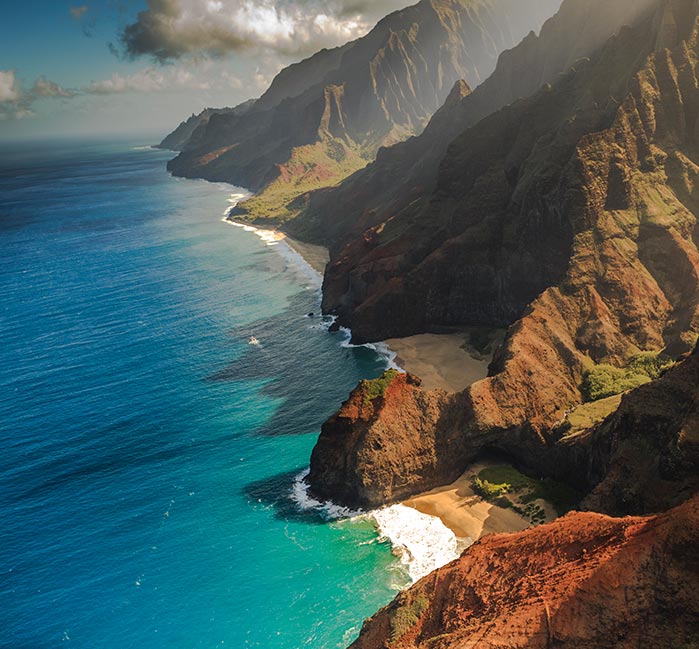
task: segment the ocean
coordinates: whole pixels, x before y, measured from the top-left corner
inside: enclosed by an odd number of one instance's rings
[[[96,649],[216,647],[282,649],[346,647],[357,634],[363,620],[394,597],[398,589],[454,555],[453,538],[439,523],[398,506],[374,515],[352,515],[313,506],[300,482],[322,423],[339,406],[360,379],[378,377],[390,360],[381,350],[348,346],[346,333],[330,334],[319,315],[320,279],[284,243],[270,245],[254,233],[221,221],[241,191],[226,185],[171,178],[164,169],[171,153],[151,149],[140,142],[64,142],[5,146],[0,153],[0,332],[0,435],[2,446],[0,462],[0,646],[23,648],[71,647]]]

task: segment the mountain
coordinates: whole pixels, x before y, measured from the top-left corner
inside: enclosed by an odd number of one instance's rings
[[[478,457],[495,455],[531,476],[562,481],[577,492],[580,511],[523,533],[484,537],[452,563],[424,578],[367,621],[352,649],[450,649],[474,646],[503,649],[625,649],[629,647],[694,648],[699,637],[699,300],[699,6],[698,0],[650,0],[646,3],[567,0],[540,33],[502,55],[492,78],[473,91],[459,83],[421,136],[379,152],[377,161],[338,186],[304,196],[302,214],[285,229],[332,246],[324,283],[323,308],[349,327],[358,343],[423,332],[507,328],[505,339],[490,365],[488,377],[455,394],[424,388],[420,378],[390,370],[374,381],[363,381],[324,426],[312,456],[308,482],[313,496],[355,508],[376,508],[455,481]],[[570,63],[566,51],[584,52],[590,50]]]
[[[661,515],[616,519],[593,513],[575,513],[542,527],[515,534],[488,536],[470,547],[459,559],[425,577],[366,622],[358,639],[350,649],[460,649],[471,646],[486,649],[651,649],[692,649],[699,637],[699,497]]]
[[[213,115],[228,115],[237,116],[241,115],[248,110],[254,104],[256,100],[250,100],[233,108],[224,108],[218,109],[212,108],[208,108],[196,115],[194,114],[189,118],[178,126],[174,131],[164,138],[157,148],[165,149],[175,151],[181,151],[186,147],[194,132],[200,127],[205,127]]]
[[[335,50],[326,50],[281,72],[261,99],[243,114],[220,113],[212,115],[196,127],[182,152],[168,167],[177,175],[230,182],[262,193],[239,207],[238,215],[253,220],[271,219],[278,223],[292,217],[299,207],[292,201],[301,193],[335,183],[370,162],[380,147],[392,144],[421,131],[434,112],[443,104],[455,82],[463,78],[473,87],[491,74],[501,51],[515,44],[532,29],[537,29],[558,6],[561,0],[422,0],[417,4],[387,16],[366,36]]]
[[[285,227],[292,235],[339,250],[349,238],[358,238],[367,229],[401,217],[404,209],[411,215],[427,202],[435,187],[440,164],[450,143],[462,132],[497,110],[523,97],[528,97],[545,85],[554,82],[578,60],[592,54],[625,24],[632,22],[653,4],[653,0],[591,0],[587,2],[565,0],[557,13],[544,24],[539,36],[531,32],[515,47],[502,53],[493,74],[471,92],[472,82],[457,81],[448,100],[433,117],[421,135],[379,151],[376,161],[357,173],[337,187],[312,192],[299,199],[300,214]]]
[[[324,288],[324,308],[338,312],[360,342],[453,326],[509,327],[506,339],[491,365],[488,378],[455,395],[428,391],[404,378],[395,377],[369,412],[351,410],[354,397],[324,428],[312,458],[309,480],[315,495],[352,505],[375,506],[453,481],[483,449],[499,451],[535,474],[577,479],[570,466],[582,466],[601,446],[585,447],[586,432],[615,410],[619,400],[599,400],[585,383],[608,379],[615,394],[658,376],[665,361],[693,350],[699,334],[698,182],[699,83],[696,74],[699,57],[698,7],[695,0],[657,0],[629,26],[622,28],[587,59],[581,60],[555,83],[488,116],[453,140],[442,160],[433,192],[412,211],[406,209],[343,247],[328,267]]]

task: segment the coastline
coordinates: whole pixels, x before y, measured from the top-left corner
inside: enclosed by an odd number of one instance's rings
[[[244,222],[238,221],[225,214],[223,221],[227,223],[253,233],[271,247],[283,244],[307,266],[322,280],[326,265],[329,261],[329,250],[322,246],[299,241],[276,229],[268,229],[260,228]]]
[[[329,262],[329,250],[325,247],[300,241],[282,233],[279,233],[283,235],[283,241],[323,278],[326,266]]]
[[[489,503],[473,492],[470,485],[472,476],[486,465],[475,465],[454,483],[411,498],[401,503],[368,512],[353,512],[329,503],[320,503],[309,496],[303,479],[306,472],[297,477],[292,489],[291,498],[300,508],[317,510],[330,520],[352,519],[358,517],[369,517],[375,525],[379,541],[388,542],[412,583],[457,558],[464,549],[486,534],[519,531],[530,527],[531,522],[510,509],[505,509]],[[490,357],[477,354],[466,343],[466,331],[446,334],[425,334],[366,345],[387,360],[388,365],[421,376],[426,388],[458,392],[487,376]],[[226,211],[224,222],[256,235],[269,247],[273,247],[307,270],[321,289],[324,270],[330,258],[327,248],[295,240],[279,230],[260,228],[231,218]],[[246,195],[232,194],[230,202],[235,203]],[[396,585],[401,590],[411,584]],[[348,339],[341,345],[351,346]]]
[[[487,501],[473,491],[472,484],[473,478],[490,465],[486,463],[478,463],[470,466],[466,472],[452,484],[437,488],[406,500],[403,504],[425,514],[439,518],[458,538],[476,540],[488,534],[519,532],[532,526],[531,521],[510,508],[501,507]],[[555,510],[545,501],[536,501],[545,513],[545,522],[550,522],[557,517]]]

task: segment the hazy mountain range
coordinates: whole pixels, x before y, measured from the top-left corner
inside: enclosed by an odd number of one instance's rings
[[[251,219],[285,220],[296,213],[294,198],[307,191],[336,183],[373,160],[380,147],[393,144],[422,131],[429,118],[444,102],[456,81],[463,79],[474,87],[491,74],[502,51],[514,45],[531,30],[538,30],[545,19],[559,6],[561,0],[423,0],[417,4],[387,16],[366,36],[343,46],[321,52],[280,72],[267,90],[257,101],[231,110],[205,111],[178,129],[160,145],[182,151],[168,168],[177,175],[230,182],[261,193],[241,207]]]

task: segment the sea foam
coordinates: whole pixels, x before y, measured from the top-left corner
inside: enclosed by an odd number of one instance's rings
[[[459,550],[456,536],[439,518],[427,515],[404,505],[398,504],[371,512],[371,517],[375,520],[379,534],[391,543],[395,553],[405,567],[413,583],[434,570],[447,564],[459,556]]]
[[[313,510],[318,512],[325,518],[330,521],[358,517],[365,514],[360,510],[355,510],[337,505],[331,502],[321,502],[311,496],[309,492],[309,486],[305,479],[310,474],[307,468],[297,476],[293,483],[290,496],[293,502],[302,510]]]
[[[407,506],[399,504],[371,511],[352,510],[329,502],[318,501],[309,494],[309,487],[305,480],[310,471],[306,470],[299,474],[293,484],[290,496],[301,510],[315,510],[328,520],[356,519],[363,518],[372,520],[376,527],[379,541],[389,542],[393,549],[410,581],[414,583],[434,570],[457,558],[463,548],[452,531],[444,525],[439,518],[427,515]]]
[[[341,347],[348,349],[362,347],[372,350],[386,362],[386,369],[394,369],[402,373],[406,373],[404,369],[395,362],[397,355],[385,342],[368,343],[357,345],[351,343],[352,335],[351,330],[344,327],[340,327],[340,332],[343,336],[343,340],[340,344]],[[329,326],[334,322],[333,318]]]

